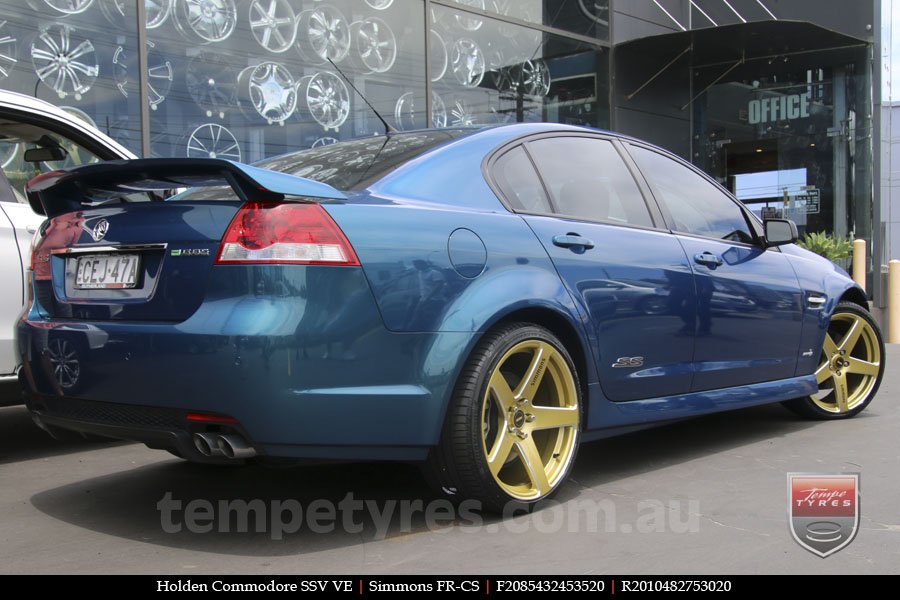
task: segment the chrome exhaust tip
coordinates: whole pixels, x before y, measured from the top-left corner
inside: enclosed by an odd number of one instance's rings
[[[221,454],[230,459],[241,459],[250,458],[256,456],[256,450],[246,442],[244,438],[238,435],[229,434],[216,437],[217,448]]]
[[[215,435],[207,433],[195,433],[192,437],[194,445],[198,452],[206,457],[218,456],[222,454],[216,439]]]

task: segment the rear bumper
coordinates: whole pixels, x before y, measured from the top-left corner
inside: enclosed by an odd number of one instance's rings
[[[438,440],[446,405],[459,362],[474,335],[469,333],[401,334],[386,330],[360,269],[336,269],[338,280],[329,282],[336,295],[313,302],[309,295],[221,297],[203,304],[191,318],[180,323],[43,320],[34,310],[16,326],[29,407],[39,422],[56,427],[141,442],[196,458],[190,436],[196,429],[185,419],[188,412],[210,413],[235,418],[244,436],[262,456],[300,458],[398,460],[421,460]],[[59,371],[61,352],[70,358],[68,375]],[[298,281],[285,289],[302,290],[308,282]]]

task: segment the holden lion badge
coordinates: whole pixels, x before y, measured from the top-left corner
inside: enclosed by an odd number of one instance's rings
[[[849,544],[857,534],[859,519],[859,474],[843,474],[837,475],[798,473],[788,473],[788,509],[789,523],[792,535],[799,544],[811,552],[824,558],[840,550]]]

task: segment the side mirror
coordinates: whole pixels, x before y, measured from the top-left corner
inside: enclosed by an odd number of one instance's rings
[[[766,219],[764,225],[765,247],[772,247],[793,243],[797,241],[799,237],[797,226],[792,220],[786,219]]]
[[[69,154],[61,146],[43,146],[27,149],[24,153],[24,161],[30,163],[49,162],[65,160]]]

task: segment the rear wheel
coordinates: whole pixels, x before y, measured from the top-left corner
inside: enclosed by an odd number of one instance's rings
[[[509,503],[529,507],[555,493],[566,478],[577,451],[581,419],[581,391],[572,359],[561,342],[549,330],[530,324],[516,323],[501,327],[487,334],[470,356],[460,376],[452,399],[440,444],[432,453],[428,463],[432,479],[444,492],[459,500],[476,499],[488,510],[502,511]]]
[[[785,403],[788,408],[805,417],[821,419],[837,419],[851,417],[864,410],[874,397],[879,387],[884,371],[884,345],[880,330],[868,312],[854,303],[842,302],[837,307],[831,319],[821,351],[819,365],[815,373],[819,388],[818,392],[808,397],[796,399]]]

